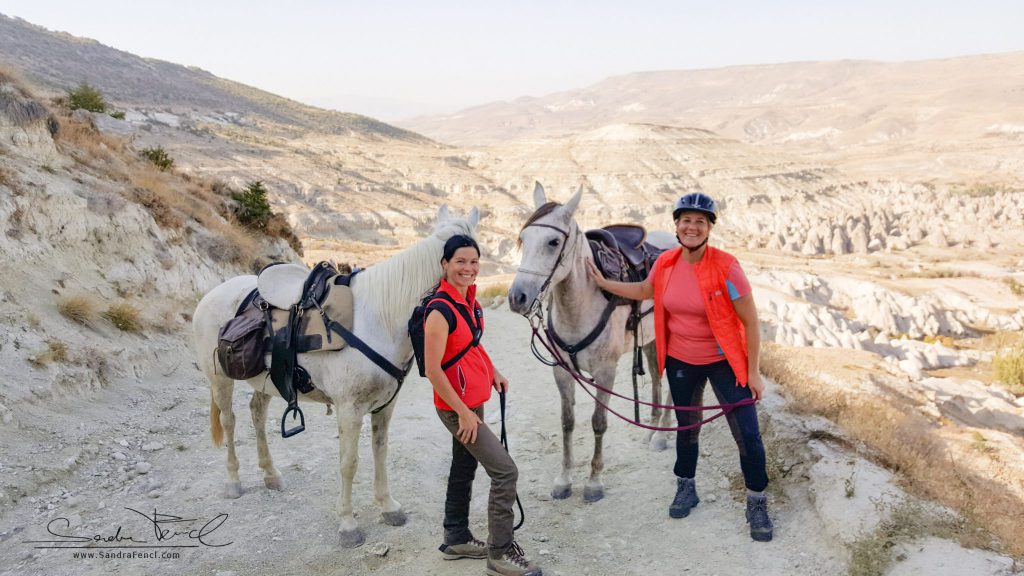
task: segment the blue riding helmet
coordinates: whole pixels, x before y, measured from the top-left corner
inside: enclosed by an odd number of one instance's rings
[[[682,212],[691,211],[700,212],[706,214],[712,224],[716,224],[717,214],[717,204],[711,197],[701,192],[693,192],[683,196],[676,201],[673,212],[673,221],[677,220]]]

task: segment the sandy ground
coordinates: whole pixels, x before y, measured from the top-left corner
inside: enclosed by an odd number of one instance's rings
[[[364,424],[354,496],[355,511],[368,540],[358,549],[343,549],[337,541],[338,448],[335,419],[318,406],[307,407],[307,432],[287,440],[272,432],[269,446],[286,484],[283,493],[265,490],[257,464],[253,429],[248,414],[248,388],[235,387],[238,447],[244,495],[235,501],[220,497],[225,477],[225,450],[212,448],[208,436],[208,386],[189,360],[187,347],[179,342],[162,352],[149,374],[116,383],[94,395],[73,394],[46,404],[25,406],[36,418],[21,431],[4,430],[3,474],[23,491],[15,505],[6,507],[0,526],[0,574],[199,574],[203,575],[296,574],[483,574],[483,561],[444,561],[437,550],[451,439],[435,416],[427,381],[413,376],[400,395],[391,430],[389,469],[393,495],[409,514],[406,526],[385,526],[373,501],[368,421]],[[704,431],[697,485],[702,501],[688,519],[672,520],[666,512],[674,490],[673,451],[650,452],[643,431],[612,419],[606,438],[605,500],[586,505],[581,498],[593,446],[589,423],[594,401],[577,390],[574,495],[567,500],[552,501],[549,492],[561,458],[558,395],[549,370],[529,355],[527,322],[504,310],[489,310],[485,344],[512,384],[508,429],[512,454],[520,468],[520,493],[527,517],[516,538],[550,575],[756,574],[760,575],[837,574],[845,571],[846,549],[827,539],[809,498],[807,479],[797,471],[778,484],[772,507],[776,525],[775,541],[764,544],[750,541],[739,494],[729,489],[730,477],[739,474],[737,450],[721,419]],[[47,523],[68,517],[70,529],[60,520],[51,525],[58,533],[85,537],[117,535],[155,543],[153,523],[128,507],[152,517],[154,512],[194,521],[160,525],[177,531],[198,530],[222,513],[228,517],[202,540],[213,547],[133,550],[157,554],[158,558],[75,558],[75,550],[37,548],[29,541],[48,540]],[[479,471],[470,521],[478,537],[486,537],[486,475]],[[773,392],[762,406],[763,417],[782,413],[784,401]],[[488,403],[488,423],[497,430],[497,397]],[[193,544],[195,539],[172,535],[161,543]],[[625,359],[620,367],[619,388],[629,388]],[[283,404],[275,401],[269,414],[279,416]],[[59,414],[75,414],[73,419],[56,420]]]

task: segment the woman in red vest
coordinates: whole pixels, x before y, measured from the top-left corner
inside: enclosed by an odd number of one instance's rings
[[[451,469],[448,480],[444,522],[444,543],[439,547],[445,559],[487,558],[486,573],[498,576],[539,576],[543,573],[538,566],[526,559],[523,550],[513,540],[513,508],[516,498],[517,467],[497,437],[482,421],[484,414],[483,404],[490,398],[492,387],[500,392],[508,391],[509,381],[496,370],[479,340],[483,327],[482,309],[475,298],[480,253],[477,243],[469,236],[455,235],[446,242],[441,261],[444,274],[434,295],[427,304],[424,325],[424,372],[434,388],[434,403],[441,420],[453,436]],[[488,518],[489,537],[487,544],[475,538],[470,531],[468,519],[472,486],[478,461],[491,479]],[[444,292],[448,299],[435,297]]]
[[[681,246],[663,253],[656,262],[648,278],[640,282],[626,283],[607,280],[588,262],[591,276],[601,289],[623,297],[637,300],[654,299],[655,332],[660,374],[666,370],[674,404],[678,406],[702,406],[705,385],[709,380],[720,404],[728,404],[751,398],[761,399],[765,386],[759,371],[760,326],[750,286],[736,258],[706,244],[717,217],[717,206],[713,199],[699,191],[682,196],[676,203],[673,212],[677,238]],[[771,541],[773,525],[768,513],[764,491],[768,483],[764,447],[760,435],[755,405],[749,404],[728,411],[726,417],[739,451],[741,468],[748,493],[746,516],[753,540]],[[677,491],[668,511],[672,518],[683,518],[699,503],[694,480],[699,450],[699,428],[678,432],[676,439],[677,456],[674,471],[677,477]],[[695,424],[701,420],[700,411],[675,411],[680,426]]]

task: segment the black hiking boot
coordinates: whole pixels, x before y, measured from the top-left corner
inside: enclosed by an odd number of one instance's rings
[[[700,501],[695,488],[695,480],[692,478],[677,478],[677,491],[669,508],[669,515],[673,518],[684,518],[688,516],[692,508],[697,505]]]
[[[754,496],[748,495],[747,499],[746,516],[747,521],[750,526],[750,534],[752,539],[756,541],[765,542],[771,541],[773,536],[773,524],[769,516],[767,508],[767,500],[766,496]]]

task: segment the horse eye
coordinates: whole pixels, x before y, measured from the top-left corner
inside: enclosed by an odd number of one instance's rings
[[[548,246],[552,247],[556,247],[560,244],[560,239],[556,238],[554,239],[553,239],[548,242]]]

